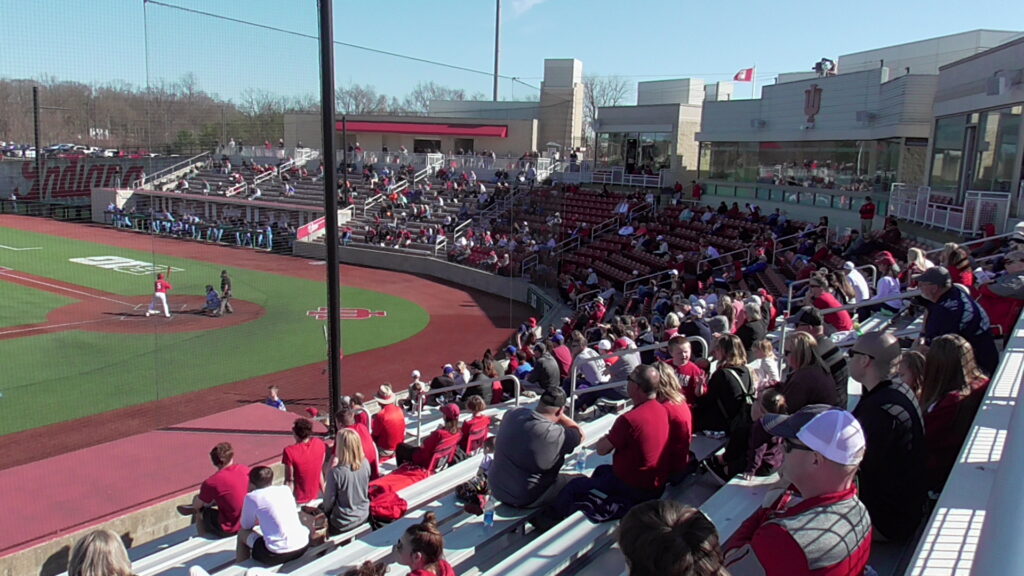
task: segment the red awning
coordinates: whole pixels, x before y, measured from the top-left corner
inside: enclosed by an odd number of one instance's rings
[[[350,132],[365,133],[381,133],[419,135],[436,135],[503,138],[508,138],[508,126],[502,125],[431,123],[370,121],[348,121],[347,127]],[[342,131],[342,122],[336,122],[337,131]]]

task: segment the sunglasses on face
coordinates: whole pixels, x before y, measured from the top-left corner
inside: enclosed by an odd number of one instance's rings
[[[852,349],[847,351],[848,357],[852,359],[859,355],[865,356],[873,360],[876,358],[872,355],[867,353]]]
[[[788,454],[794,450],[813,452],[814,450],[805,445],[796,443],[791,441],[787,439],[784,441],[783,446],[784,452]]]

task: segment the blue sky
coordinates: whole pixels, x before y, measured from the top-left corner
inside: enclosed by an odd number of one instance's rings
[[[1024,27],[1024,3],[990,0],[966,2],[863,0],[834,11],[829,3],[796,0],[691,2],[676,0],[635,0],[629,2],[598,0],[503,0],[501,72],[538,87],[545,58],[579,58],[588,74],[621,76],[632,82],[665,78],[698,77],[709,81],[728,80],[738,69],[757,65],[758,86],[771,82],[776,73],[806,69],[821,58],[980,28]],[[44,76],[87,82],[123,81],[142,87],[149,82],[173,81],[190,72],[196,75],[202,90],[235,99],[248,87],[283,95],[318,93],[318,49],[316,40],[242,25],[138,0],[0,0],[0,78],[33,78]],[[337,40],[485,71],[493,66],[494,1],[488,0],[335,0],[335,36]],[[401,97],[418,82],[432,80],[447,86],[491,94],[491,77],[338,46],[336,53],[337,82],[373,85],[380,92]],[[170,4],[317,36],[316,0],[165,0]],[[521,97],[536,91],[522,84],[501,80],[502,97]],[[748,97],[747,85],[739,85],[736,97]]]

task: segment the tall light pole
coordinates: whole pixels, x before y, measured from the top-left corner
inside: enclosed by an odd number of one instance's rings
[[[499,72],[500,50],[500,36],[501,14],[501,0],[496,0],[495,27],[494,69],[493,78],[493,101],[497,102],[499,98]]]
[[[337,431],[336,414],[338,410],[341,393],[341,364],[340,283],[338,258],[337,171],[335,135],[336,131],[335,117],[333,13],[332,0],[319,0],[319,13],[322,129],[322,161],[324,165],[324,198],[327,260],[326,264],[328,292],[328,363],[330,422],[329,430],[332,434]]]

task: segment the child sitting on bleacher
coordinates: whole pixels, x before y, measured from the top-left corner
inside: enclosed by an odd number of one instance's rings
[[[782,439],[771,435],[766,431],[762,423],[763,416],[767,414],[787,414],[786,398],[776,388],[768,388],[763,390],[757,402],[752,406],[751,413],[753,423],[748,444],[746,468],[743,472],[743,478],[748,480],[756,476],[768,476],[779,468],[783,460]]]

